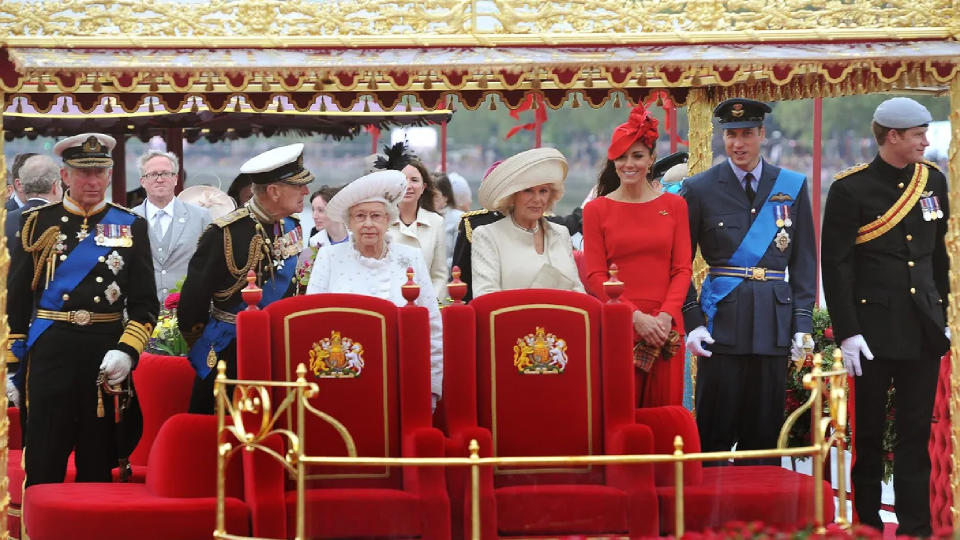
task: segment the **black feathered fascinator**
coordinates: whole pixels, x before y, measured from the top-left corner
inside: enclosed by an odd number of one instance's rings
[[[417,156],[412,152],[408,148],[404,142],[399,142],[391,146],[383,146],[383,155],[378,155],[374,165],[374,169],[385,170],[395,170],[399,171],[413,162],[418,160]]]

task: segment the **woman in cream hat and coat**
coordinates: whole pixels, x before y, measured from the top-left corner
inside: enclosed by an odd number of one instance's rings
[[[475,297],[500,290],[531,288],[550,288],[584,292],[573,257],[569,232],[565,227],[549,222],[543,217],[563,195],[563,185],[567,172],[567,163],[561,152],[551,148],[539,148],[519,153],[496,165],[483,181],[478,194],[480,203],[488,210],[497,210],[506,215],[504,219],[478,228],[473,232],[472,255],[472,288]]]

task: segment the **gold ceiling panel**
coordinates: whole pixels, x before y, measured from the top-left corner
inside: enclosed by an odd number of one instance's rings
[[[530,2],[526,0],[214,0],[205,2],[165,0],[3,0],[0,4],[0,42],[8,46],[240,47],[375,46],[486,46],[521,45],[799,41],[828,41],[848,39],[955,39],[960,33],[960,4],[955,0],[830,0],[595,0]]]

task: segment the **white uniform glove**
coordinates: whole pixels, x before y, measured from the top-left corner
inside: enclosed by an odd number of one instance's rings
[[[861,354],[868,360],[872,360],[874,357],[864,338],[860,333],[842,340],[840,348],[841,348],[844,366],[850,376],[858,376],[862,375],[861,364],[860,358]]]
[[[13,381],[13,375],[9,375],[6,381],[6,393],[8,400],[8,406],[20,407],[19,397],[19,392],[15,385]]]
[[[686,348],[694,355],[701,357],[708,357],[712,356],[712,352],[708,351],[703,348],[703,342],[709,344],[713,344],[715,340],[712,337],[710,333],[705,326],[699,326],[687,334],[686,343]]]
[[[105,372],[108,384],[113,385],[119,384],[125,380],[131,371],[132,363],[131,357],[126,353],[122,351],[114,349],[107,352],[104,357],[99,369]]]

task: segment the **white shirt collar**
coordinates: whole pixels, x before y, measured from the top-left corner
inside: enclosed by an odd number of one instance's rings
[[[15,201],[18,206],[18,207],[22,207],[25,205],[25,201],[22,201],[18,196],[16,192],[14,191],[12,195],[13,200]]]
[[[744,178],[748,172],[753,174],[755,185],[758,186],[759,181],[762,171],[763,159],[758,160],[758,163],[754,169],[750,171],[745,171],[735,165],[728,156],[728,162],[742,187],[744,184]]]
[[[173,208],[175,201],[173,198],[165,207],[161,208],[155,205],[148,199],[145,202],[145,216],[148,222],[152,222],[156,214],[159,210],[163,210],[166,214],[172,218]]]

